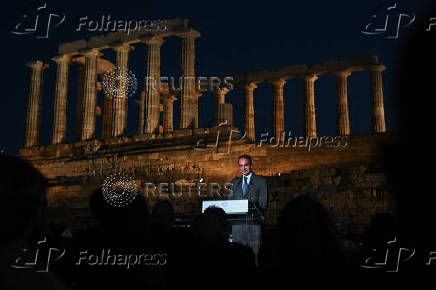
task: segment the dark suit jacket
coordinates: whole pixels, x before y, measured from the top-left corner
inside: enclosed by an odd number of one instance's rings
[[[242,193],[242,187],[243,177],[234,178],[231,183],[232,183],[232,192],[229,192],[228,199],[249,199],[249,201],[253,201],[262,213],[263,215],[267,205],[267,187],[266,180],[263,176],[257,175],[253,173],[250,179],[247,189],[245,198]]]

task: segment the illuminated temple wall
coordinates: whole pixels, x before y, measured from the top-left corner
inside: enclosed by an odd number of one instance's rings
[[[250,154],[253,158],[253,171],[267,178],[269,197],[268,209],[266,215],[266,225],[274,225],[281,209],[289,200],[300,194],[307,194],[319,200],[332,214],[339,229],[344,232],[362,232],[368,224],[371,216],[378,212],[390,212],[395,215],[395,200],[388,173],[384,169],[383,147],[395,141],[396,136],[388,134],[351,135],[338,142],[326,142],[320,147],[308,149],[303,142],[296,146],[291,142],[288,147],[280,147],[283,143],[276,147],[266,143],[259,146],[260,142],[248,144],[235,141],[229,146],[224,137],[217,148],[194,148],[196,143],[192,136],[179,139],[174,145],[168,144],[157,149],[150,145],[145,147],[143,143],[109,147],[97,141],[95,147],[84,149],[69,145],[57,151],[57,158],[45,146],[36,152],[27,151],[27,158],[51,181],[48,195],[50,220],[76,227],[87,217],[91,216],[88,204],[89,195],[96,189],[102,186],[104,179],[111,174],[119,172],[127,173],[135,179],[139,194],[145,196],[150,208],[158,199],[171,198],[178,216],[192,216],[201,212],[201,200],[223,198],[228,191],[221,190],[221,198],[204,186],[199,196],[193,185],[190,194],[185,186],[180,194],[178,182],[187,182],[198,183],[201,177],[204,183],[214,183],[223,184],[240,175],[236,157],[242,154]],[[159,195],[157,189],[154,194],[145,195],[145,183],[175,183],[175,194],[170,197],[164,193]]]

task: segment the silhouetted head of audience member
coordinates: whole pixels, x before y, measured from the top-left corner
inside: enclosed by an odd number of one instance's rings
[[[0,232],[0,244],[15,241],[19,243],[27,241],[32,234],[43,233],[46,228],[45,211],[47,205],[46,194],[48,183],[44,176],[28,162],[18,157],[10,156],[0,156]]]
[[[278,227],[276,262],[279,269],[282,270],[308,274],[313,273],[340,272],[347,268],[347,257],[345,253],[345,248],[342,242],[331,218],[327,210],[317,201],[307,196],[300,196],[289,202],[282,212],[279,220]]]
[[[395,238],[396,229],[395,222],[393,216],[389,213],[378,213],[372,217],[368,228],[367,235],[367,242],[371,243],[378,243],[385,244],[389,241]]]
[[[37,239],[47,238],[49,231],[45,214],[47,206],[46,193],[48,186],[48,180],[28,162],[18,157],[12,156],[0,156],[0,280],[0,289],[70,289],[58,277],[53,274],[52,269],[44,271],[37,270],[45,258],[38,258],[38,252],[33,251]],[[10,266],[25,262],[31,261],[33,266],[17,269]],[[50,238],[47,243],[52,243]]]
[[[195,242],[200,243],[208,244],[217,246],[222,245],[226,242],[228,234],[228,223],[226,215],[223,209],[218,207],[208,207],[204,212],[194,219],[193,224],[193,236]]]
[[[95,219],[105,227],[110,228],[114,230],[118,230],[130,232],[142,231],[147,227],[148,219],[148,208],[145,199],[139,193],[131,203],[121,207],[116,207],[110,204],[105,200],[101,189],[96,189],[90,197],[89,201],[90,207]]]
[[[174,222],[174,209],[172,204],[170,200],[158,200],[153,207],[151,216],[153,225],[154,225],[162,229],[166,229],[166,230],[170,229]]]

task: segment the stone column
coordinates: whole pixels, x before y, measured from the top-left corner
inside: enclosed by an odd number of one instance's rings
[[[102,128],[103,130],[102,135],[103,139],[108,138],[112,136],[113,118],[113,107],[114,103],[113,96],[113,90],[109,89],[107,89],[104,93],[104,103],[103,124]],[[112,89],[115,85],[115,81],[112,77],[107,80],[107,87]]]
[[[254,90],[258,86],[254,83],[250,83],[243,86],[244,96],[244,128],[246,139],[253,141],[255,141],[255,136],[254,113]]]
[[[315,109],[314,88],[314,84],[315,80],[319,77],[315,74],[310,75],[305,75],[300,77],[304,80],[304,93],[305,95],[304,100],[305,112],[305,124],[304,122],[306,137],[317,137],[316,126],[316,114]]]
[[[128,106],[127,97],[127,89],[128,83],[127,79],[128,69],[128,56],[130,49],[129,45],[125,43],[121,43],[112,47],[116,52],[116,65],[115,72],[117,76],[116,84],[116,96],[114,96],[113,105],[113,119],[111,136],[118,136],[126,132],[127,124],[127,112]]]
[[[83,141],[95,138],[96,105],[96,89],[97,67],[97,60],[99,52],[97,49],[89,49],[80,52],[85,58],[85,79],[84,81],[82,111],[83,120],[81,136],[80,140]]]
[[[51,59],[56,62],[57,66],[57,77],[55,90],[54,109],[53,129],[52,134],[52,144],[56,144],[65,143],[66,139],[67,112],[67,100],[68,86],[69,66],[71,59],[69,55],[60,55]]]
[[[85,66],[80,64],[79,63],[78,72],[78,80],[77,101],[77,125],[76,140],[80,141],[81,140],[83,125],[83,95],[84,91],[85,75]]]
[[[142,91],[140,97],[141,95],[140,100],[137,100],[136,102],[139,106],[138,126],[138,135],[140,135],[144,134],[145,122],[145,118],[144,120],[145,114],[145,91]]]
[[[221,123],[225,123],[227,119],[227,124],[229,124],[229,120],[226,118],[224,108],[225,100],[225,96],[228,92],[228,89],[224,87],[225,88],[216,89],[214,90],[215,98],[215,125],[217,126]]]
[[[192,29],[187,31],[176,35],[182,38],[181,65],[181,70],[182,82],[181,86],[182,90],[181,92],[180,115],[180,128],[182,129],[195,127],[195,118],[194,114],[195,100],[194,96],[195,88],[195,39],[201,36],[200,33]]]
[[[283,91],[283,87],[286,82],[284,79],[279,79],[271,82],[273,89],[272,115],[272,122],[273,134],[276,138],[280,138],[282,133],[284,130],[284,108]]]
[[[199,116],[198,105],[198,99],[202,96],[203,92],[196,90],[194,91],[193,100],[194,109],[193,107],[194,115],[193,114],[194,119],[194,128],[198,128],[199,126],[199,121],[198,114]]]
[[[39,145],[39,132],[41,115],[42,99],[42,72],[44,68],[44,63],[40,61],[34,61],[26,63],[27,67],[31,68],[32,71],[31,76],[31,80],[29,92],[29,98],[27,111],[26,126],[25,138],[24,147],[30,147],[34,146]]]
[[[373,132],[380,133],[386,132],[386,128],[384,110],[383,90],[382,81],[382,72],[387,68],[383,65],[378,65],[370,68],[369,67],[370,75],[371,90],[372,96],[371,100],[372,110],[372,128]]]
[[[333,73],[336,78],[336,105],[337,135],[340,136],[350,135],[349,114],[348,106],[347,85],[347,77],[352,73],[348,71],[338,71]]]
[[[166,96],[162,96],[163,106],[163,131],[164,133],[168,133],[173,131],[173,102],[178,99],[173,95],[164,95]]]
[[[148,45],[147,68],[145,99],[146,111],[145,126],[144,133],[152,133],[158,129],[160,113],[160,95],[159,91],[160,87],[160,48],[164,41],[161,37],[155,36],[142,41]]]

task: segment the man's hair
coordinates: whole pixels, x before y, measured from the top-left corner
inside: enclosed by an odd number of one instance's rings
[[[239,160],[245,158],[243,159],[247,159],[250,165],[252,165],[252,160],[251,156],[247,155],[248,154],[243,154],[244,155],[240,155],[238,158],[238,163],[239,161]]]

